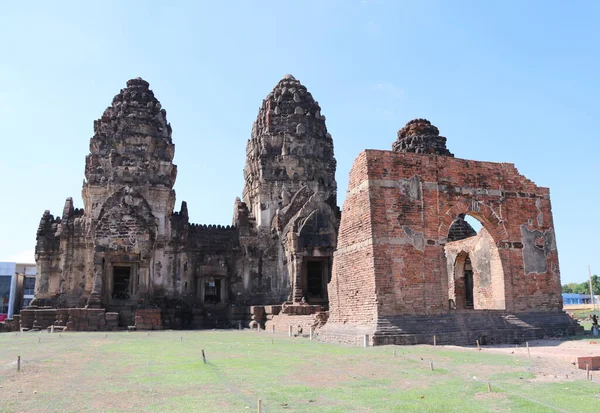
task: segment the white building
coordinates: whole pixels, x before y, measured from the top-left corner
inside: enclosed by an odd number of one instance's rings
[[[31,263],[0,262],[0,322],[8,318],[12,318],[13,314],[18,314],[22,308],[26,308],[34,297],[34,291],[36,279],[36,265]]]
[[[0,262],[0,322],[7,318],[12,318],[16,296],[17,278],[16,267],[16,263],[12,262]]]

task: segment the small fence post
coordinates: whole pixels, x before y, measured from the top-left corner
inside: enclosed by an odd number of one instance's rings
[[[369,343],[369,336],[370,335],[366,334],[364,336],[364,342],[363,344],[365,348],[368,347]]]
[[[17,359],[17,371],[20,371],[21,367],[21,356],[19,355]]]
[[[292,325],[288,326],[288,336],[291,337],[292,337],[293,333],[292,335],[292,326],[290,326]]]
[[[590,380],[590,367],[588,363],[586,363],[586,374],[587,380]]]

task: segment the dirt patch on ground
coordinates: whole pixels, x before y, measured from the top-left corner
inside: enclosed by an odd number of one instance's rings
[[[526,344],[514,345],[483,346],[481,351],[492,353],[511,355],[532,362],[532,367],[528,370],[536,376],[529,380],[541,382],[569,381],[582,379],[586,377],[586,370],[579,370],[576,365],[576,357],[587,356],[600,356],[600,340],[575,340],[571,341],[555,340],[536,340],[529,342],[529,349]],[[450,346],[445,347],[461,351],[477,351],[473,348]],[[600,383],[600,371],[592,372],[592,381]],[[503,370],[499,367],[495,373]]]

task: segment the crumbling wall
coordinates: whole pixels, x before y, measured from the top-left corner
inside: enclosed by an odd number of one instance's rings
[[[461,214],[472,215],[482,222],[485,230],[470,249],[476,259],[475,270],[479,275],[475,293],[478,298],[477,306],[519,312],[561,310],[559,270],[553,234],[553,225],[548,189],[539,187],[519,174],[512,164],[473,161],[444,156],[440,139],[429,147],[426,139],[420,139],[412,152],[408,143],[397,152],[368,150],[359,155],[352,168],[347,198],[344,206],[330,292],[330,323],[359,323],[365,320],[363,308],[371,309],[371,326],[378,320],[405,315],[433,315],[449,313],[449,265],[444,252],[451,226]],[[373,291],[368,283],[374,283]]]
[[[349,187],[343,207],[343,217],[340,225],[337,248],[334,257],[331,281],[328,286],[328,291],[330,308],[335,310],[331,311],[328,326],[349,324],[370,325],[376,321],[378,300],[375,284],[374,271],[377,264],[386,264],[382,261],[375,262],[373,251],[375,241],[373,237],[372,230],[375,220],[380,219],[372,211],[370,206],[372,201],[368,188],[369,183],[366,174],[368,167],[366,155],[361,154],[354,162],[350,175]]]

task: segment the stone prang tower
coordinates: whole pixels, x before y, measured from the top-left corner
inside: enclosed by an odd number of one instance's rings
[[[304,86],[291,75],[285,75],[263,102],[252,130],[252,135],[247,145],[247,159],[244,171],[245,183],[243,198],[259,227],[270,227],[276,211],[288,205],[294,195],[305,186],[309,192],[316,193],[336,209],[336,184],[335,177],[336,163],[333,152],[333,141],[325,126],[325,116],[321,115],[321,108]]]
[[[75,209],[71,198],[67,199],[61,217],[54,217],[46,210],[41,220],[37,235],[36,258],[39,275],[32,307],[76,307],[119,313],[120,326],[138,325],[134,313],[160,309],[162,325],[175,328],[226,325],[248,318],[248,305],[281,303],[291,297],[297,302],[307,301],[319,308],[327,305],[327,283],[330,278],[333,253],[336,244],[339,215],[336,204],[335,162],[332,142],[319,107],[305,87],[288,74],[264,100],[248,144],[243,199],[235,202],[233,226],[190,224],[186,202],[182,202],[180,212],[174,212],[177,168],[173,163],[174,151],[171,128],[164,110],[146,81],[139,78],[129,80],[94,125],[94,134],[90,141],[90,153],[86,156],[85,177],[82,193],[84,209]],[[96,316],[85,312],[69,314],[74,326],[89,315],[98,324]]]
[[[42,219],[38,233],[37,255],[39,279],[34,303],[65,306],[86,305],[90,307],[104,306],[118,308],[145,300],[155,293],[174,294],[177,286],[174,280],[180,274],[173,274],[171,266],[176,260],[169,243],[171,235],[170,217],[172,216],[175,199],[174,186],[177,170],[173,163],[174,147],[171,138],[171,128],[166,119],[166,113],[145,80],[138,78],[127,81],[127,87],[114,97],[112,103],[94,123],[94,134],[90,141],[90,154],[86,157],[85,176],[82,192],[84,210],[74,209],[72,198],[67,199],[61,218],[54,219],[47,210]],[[164,259],[166,253],[171,259]]]
[[[243,198],[252,227],[263,245],[271,245],[258,256],[249,256],[250,261],[260,261],[260,265],[249,264],[250,267],[261,268],[255,277],[271,274],[277,278],[266,278],[263,282],[274,287],[273,293],[279,291],[281,300],[292,285],[294,302],[305,299],[313,303],[327,304],[327,283],[330,276],[331,263],[337,239],[337,230],[339,217],[336,195],[337,185],[335,179],[336,162],[333,151],[333,140],[327,130],[321,108],[304,86],[291,75],[285,75],[263,101],[246,149],[245,183]]]
[[[94,122],[94,135],[90,141],[90,153],[86,158],[85,178],[83,194],[85,213],[97,218],[100,214],[102,206],[110,193],[110,187],[128,186],[140,192],[151,201],[153,214],[170,216],[173,210],[175,195],[173,188],[178,170],[172,162],[175,149],[171,139],[172,129],[166,118],[166,112],[149,88],[149,83],[139,78],[127,81],[127,87],[114,97],[112,105],[107,108],[101,118]],[[164,218],[159,232],[164,233]]]

